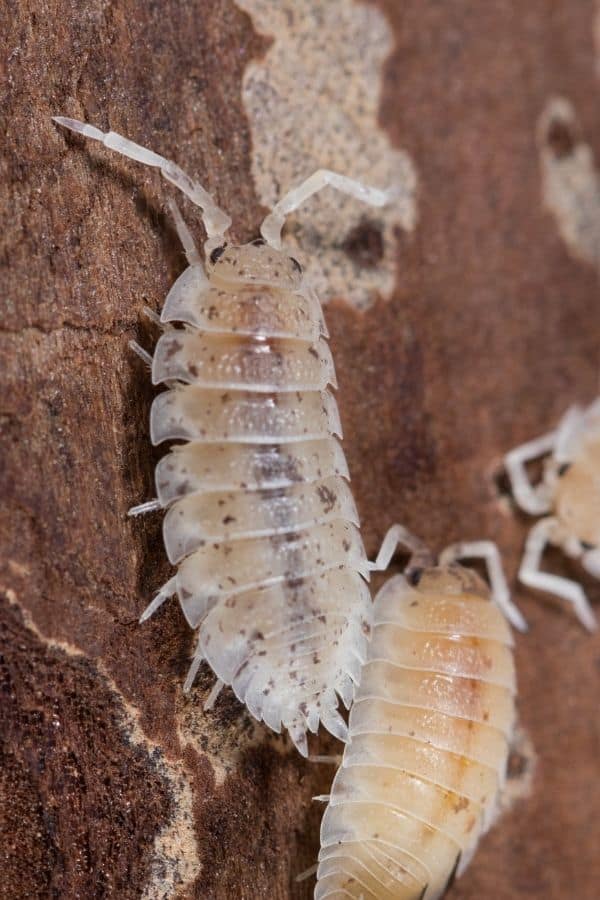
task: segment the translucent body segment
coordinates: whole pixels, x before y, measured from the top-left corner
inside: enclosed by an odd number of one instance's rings
[[[154,384],[174,380],[211,388],[248,390],[265,392],[323,390],[329,385],[336,386],[334,366],[328,344],[322,339],[316,344],[295,340],[275,338],[262,339],[205,333],[194,331],[173,330],[162,335],[157,343],[152,366],[152,379]]]
[[[593,440],[584,442],[580,451],[571,464],[557,481],[555,489],[555,504],[557,517],[569,533],[574,535],[580,540],[595,546],[600,546],[600,441],[596,433]]]
[[[460,852],[459,845],[440,831],[432,828],[414,817],[375,803],[353,803],[336,806],[328,806],[324,814],[321,835],[331,842],[336,841],[361,841],[377,840],[403,850],[414,856],[422,862],[434,882],[440,882],[446,873],[450,873]],[[361,891],[351,895],[358,897]]]
[[[342,847],[342,853],[324,853],[318,867],[319,882],[315,891],[315,898],[325,897],[328,890],[340,890],[349,874],[356,872],[363,885],[375,893],[376,898],[389,898],[395,900],[400,897],[409,900],[420,897],[430,875],[424,869],[419,879],[414,873],[415,861],[406,855],[402,859],[405,865],[379,848],[383,846],[378,841],[360,843],[345,843]]]
[[[265,245],[261,246],[248,244],[242,246],[224,245],[224,250],[213,263],[210,273],[211,282],[217,285],[222,285],[234,290],[240,285],[256,285],[267,286],[287,291],[297,291],[301,286],[303,279],[301,268],[297,262],[285,254]]]
[[[344,765],[369,765],[396,768],[435,783],[448,790],[465,796],[479,805],[486,806],[496,795],[500,779],[495,770],[457,754],[453,754],[430,745],[423,744],[415,739],[376,734],[378,735],[360,735],[353,737],[344,754]]]
[[[315,900],[325,900],[335,898],[339,899],[356,896],[347,889],[360,892],[361,900],[388,900],[389,896],[384,890],[371,879],[365,876],[356,862],[352,860],[346,862],[344,869],[322,875],[314,895]],[[370,880],[373,890],[369,886]]]
[[[156,492],[163,507],[183,496],[199,492],[274,489],[336,475],[349,479],[348,468],[342,448],[335,438],[296,442],[280,446],[258,445],[211,444],[207,445],[196,442],[174,447],[171,452],[161,459],[156,468]]]
[[[360,697],[381,699],[404,705],[410,705],[433,710],[452,716],[459,716],[494,727],[509,736],[514,725],[514,705],[512,693],[507,689],[475,679],[443,675],[431,672],[412,670],[379,660],[367,663],[362,677]]]
[[[471,720],[413,706],[404,706],[380,700],[361,700],[357,697],[352,713],[352,735],[369,734],[387,734],[413,738],[476,761],[495,770],[503,781],[508,753],[508,740],[503,732],[486,724],[476,723]]]
[[[296,532],[327,521],[342,519],[358,526],[359,518],[347,480],[334,476],[329,478],[270,491],[215,492],[208,494],[195,494],[178,501],[170,507],[163,521],[163,536],[168,557],[172,563],[177,563],[207,541],[231,540]]]
[[[231,684],[237,696],[259,720],[263,718],[276,731],[282,723],[298,740],[311,722],[322,721],[326,728],[346,739],[346,727],[336,711],[338,701],[336,691],[343,697],[349,675],[356,679],[360,670],[359,657],[366,652],[365,632],[368,628],[371,609],[370,596],[364,580],[350,568],[328,570],[305,579],[279,582],[268,587],[248,591],[220,601],[209,611],[200,628],[200,643],[202,651],[217,676],[226,684]]]
[[[395,769],[386,769],[362,766],[340,768],[336,775],[332,792],[332,806],[342,803],[373,802],[405,812],[433,827],[437,828],[464,848],[470,846],[478,840],[482,827],[482,807],[460,794],[451,792],[433,783]]]
[[[322,871],[330,871],[341,863],[347,866],[347,861],[356,859],[365,868],[370,870],[377,882],[386,884],[389,878],[397,880],[400,884],[395,886],[396,890],[400,890],[400,894],[395,896],[405,897],[400,888],[407,886],[414,890],[419,889],[416,893],[405,895],[412,900],[415,896],[419,897],[431,878],[431,873],[417,858],[401,849],[376,839],[359,842],[345,841],[341,843],[328,843],[329,837],[321,826],[322,837],[318,871],[319,880]]]
[[[308,294],[268,290],[242,290],[231,292],[210,285],[200,267],[189,267],[180,275],[167,296],[161,315],[161,321],[165,323],[177,321],[193,326],[204,332],[254,336],[286,337],[315,342],[322,336],[328,336],[320,304]]]
[[[268,665],[297,685],[302,681],[295,667],[298,662],[311,668],[320,665],[314,659],[302,658],[306,643],[316,635],[321,635],[332,644],[337,638],[331,633],[342,625],[344,630],[353,625],[364,647],[364,626],[369,621],[370,601],[368,587],[358,573],[345,569],[330,570],[289,583],[281,583],[235,595],[215,606],[203,624],[201,631],[202,643],[219,677],[228,684],[240,673],[241,667],[255,656],[257,663]],[[272,648],[277,648],[276,656],[265,659],[260,654],[266,640]]]
[[[177,589],[182,608],[190,625],[197,628],[203,614],[221,598],[278,580],[305,577],[321,570],[347,565],[367,576],[368,572],[366,556],[358,528],[349,523],[337,520],[302,531],[234,542],[207,542],[181,563],[176,576]]]
[[[475,596],[471,597],[437,594],[424,594],[413,588],[403,579],[389,581],[380,591],[376,612],[375,624],[396,624],[408,630],[450,635],[455,634],[499,641],[508,646],[512,646],[513,642],[508,623],[490,601]]]
[[[423,669],[438,673],[478,679],[507,688],[513,693],[516,688],[516,681],[513,655],[507,646],[496,641],[458,635],[444,635],[410,631],[394,625],[390,625],[375,630],[370,651],[370,660],[389,660],[398,665],[416,669]]]
[[[335,400],[329,391],[271,395],[246,392],[223,392],[189,385],[159,394],[152,403],[150,422],[151,443],[158,444],[165,440],[201,440],[205,442],[241,442],[273,444],[292,441],[317,439],[333,435],[342,436],[339,414]]]

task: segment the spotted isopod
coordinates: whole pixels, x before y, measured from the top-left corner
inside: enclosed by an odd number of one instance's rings
[[[156,467],[156,499],[132,509],[133,514],[165,508],[163,535],[168,558],[178,569],[141,616],[143,622],[170,596],[176,595],[187,621],[199,633],[197,649],[184,688],[189,691],[203,658],[218,677],[207,704],[212,703],[223,685],[230,685],[252,714],[278,732],[284,726],[301,753],[307,755],[307,729],[315,733],[320,723],[344,741],[348,729],[338,710],[338,695],[349,708],[364,660],[372,605],[367,583],[369,573],[344,455],[338,439],[343,437],[337,405],[330,388],[337,385],[321,307],[298,262],[281,250],[281,232],[286,216],[327,184],[372,206],[385,205],[392,195],[322,169],[280,200],[261,225],[262,238],[239,247],[225,240],[231,221],[203,188],[177,165],[113,132],[106,133],[75,120],[58,117],[53,121],[137,161],[155,167],[200,209],[207,236],[204,251],[206,272],[197,248],[174,203],[171,208],[189,265],[169,291],[159,322],[165,327],[152,358],[136,344],[134,348],[151,366],[153,383],[169,387],[153,401],[150,424],[152,444],[178,440]]]
[[[520,629],[526,628],[521,614],[511,602],[496,546],[486,541],[448,546],[436,565],[424,545],[400,526],[391,528],[374,567],[386,568],[398,542],[413,554],[405,573],[388,579],[375,598],[372,633],[362,677],[349,718],[349,739],[329,795],[322,823],[315,900],[339,898],[413,900],[434,900],[442,895],[452,878],[466,870],[480,837],[494,820],[504,779],[515,718],[516,685],[509,620]],[[483,557],[487,563],[492,591],[476,572],[456,563],[461,557]]]
[[[597,621],[582,587],[575,581],[539,570],[546,545],[557,545],[569,556],[580,560],[583,567],[596,578],[600,578],[600,398],[585,409],[575,405],[566,412],[556,429],[512,450],[504,460],[516,502],[527,514],[544,516],[529,532],[518,578],[528,586],[554,594],[571,603],[580,622],[589,630],[597,629]],[[531,484],[525,466],[527,462],[541,456],[546,457],[542,480],[536,486]]]

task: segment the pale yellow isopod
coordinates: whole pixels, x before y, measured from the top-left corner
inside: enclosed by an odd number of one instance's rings
[[[504,459],[516,502],[528,514],[545,516],[530,530],[518,578],[526,585],[558,596],[571,603],[578,619],[589,630],[597,629],[597,621],[582,587],[575,581],[539,570],[546,545],[557,545],[569,556],[579,560],[584,568],[596,578],[600,578],[600,398],[585,409],[575,406],[568,410],[555,430],[514,449]],[[528,461],[544,456],[545,460],[543,476],[539,484],[531,485],[525,466]]]
[[[398,541],[414,554],[404,574],[390,578],[375,597],[372,633],[366,661],[349,720],[349,739],[333,783],[322,823],[315,900],[351,898],[362,900],[434,900],[441,897],[452,878],[465,870],[480,838],[494,820],[503,783],[515,720],[516,683],[509,620],[522,630],[525,622],[510,600],[496,547],[489,542],[453,545],[443,552],[436,566],[423,545],[399,525],[389,532],[374,568],[385,568]],[[492,589],[473,571],[455,562],[462,556],[485,558]]]

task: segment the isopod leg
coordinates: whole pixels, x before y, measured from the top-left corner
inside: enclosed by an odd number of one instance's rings
[[[225,684],[221,679],[217,678],[206,699],[204,703],[204,710],[208,711],[212,709],[215,703]]]
[[[151,368],[153,363],[153,357],[140,345],[136,341],[133,340],[129,341],[129,346],[138,357],[143,360],[143,362]]]
[[[209,239],[221,238],[231,225],[231,218],[216,205],[212,197],[200,184],[189,176],[175,163],[145,148],[117,133],[110,131],[106,133],[95,127],[69,118],[56,116],[52,119],[58,124],[91,139],[98,141],[108,148],[136,161],[159,169],[164,178],[169,181],[202,210],[202,217]]]
[[[505,467],[511,483],[512,492],[517,503],[524,511],[534,515],[538,515],[546,513],[551,509],[551,504],[546,486],[543,482],[536,486],[532,485],[525,468],[527,462],[550,452],[554,449],[558,432],[553,431],[513,449],[505,456]]]
[[[595,549],[585,551],[581,557],[581,563],[584,569],[595,578],[600,579],[600,548],[593,548]]]
[[[307,759],[311,762],[324,764],[331,765],[340,766],[342,761],[342,755],[320,755],[310,755]]]
[[[158,314],[148,306],[144,306],[142,311],[145,316],[154,324],[162,328],[165,328]]]
[[[556,435],[555,444],[553,450],[554,456],[558,464],[570,462],[572,457],[572,445],[574,440],[577,441],[578,436],[586,426],[586,421],[590,415],[597,415],[594,408],[597,404],[593,404],[585,413],[581,407],[576,405],[569,408],[563,416],[556,431]]]
[[[152,616],[164,602],[176,592],[176,582],[175,578],[172,578],[162,587],[156,596],[143,612],[140,617],[139,622],[142,623]]]
[[[295,879],[296,883],[300,883],[316,873],[318,868],[318,864],[315,864],[308,868],[298,875],[297,875]],[[312,798],[315,799],[321,799],[319,798]]]
[[[183,693],[189,693],[198,672],[200,665],[204,658],[204,657],[201,647],[201,641],[199,639],[192,663],[188,672],[183,688]]]
[[[374,562],[369,563],[369,570],[374,571],[383,571],[387,569],[398,547],[402,546],[410,552],[411,556],[407,571],[430,566],[433,561],[430,551],[423,542],[402,525],[394,524],[386,533],[378,554]]]
[[[163,507],[161,502],[157,499],[154,499],[132,507],[128,511],[128,516],[132,517],[149,513],[161,510]]]
[[[281,232],[287,215],[294,211],[311,196],[328,186],[353,197],[371,206],[381,207],[389,203],[395,194],[394,190],[382,190],[367,186],[355,180],[329,170],[321,169],[315,172],[301,184],[287,193],[273,208],[272,212],[265,218],[260,229],[263,238],[276,249],[281,249]]]
[[[478,541],[474,542],[461,542],[449,546],[440,554],[439,561],[443,565],[465,558],[479,558],[485,561],[492,590],[492,600],[497,605],[508,620],[517,629],[523,632],[527,630],[527,623],[519,610],[510,598],[510,593],[502,565],[500,554],[496,545],[490,541]]]
[[[527,586],[554,594],[572,604],[577,617],[584,627],[591,631],[597,629],[598,624],[584,591],[578,583],[563,577],[540,571],[541,559],[547,543],[554,543],[553,536],[556,526],[556,519],[549,517],[538,522],[531,530],[528,536],[524,555],[519,572],[519,579]]]
[[[202,261],[197,247],[190,231],[182,216],[177,204],[170,198],[168,204],[169,209],[174,221],[178,236],[184,249],[189,266],[202,266]]]

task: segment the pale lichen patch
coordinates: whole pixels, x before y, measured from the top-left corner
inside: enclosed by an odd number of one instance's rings
[[[600,269],[600,174],[596,167],[592,148],[582,140],[575,110],[567,98],[555,97],[548,101],[538,123],[538,141],[541,169],[543,202],[554,218],[561,236],[573,256]]]
[[[378,294],[388,299],[394,287],[396,264],[396,228],[412,231],[416,223],[416,172],[408,153],[392,147],[378,120],[383,66],[393,46],[392,32],[383,16],[375,7],[335,0],[323,4],[312,0],[289,0],[275,5],[267,0],[238,0],[238,5],[250,15],[257,30],[273,39],[265,57],[248,65],[243,81],[243,98],[251,129],[253,150],[252,171],[259,199],[269,209],[288,190],[320,168],[328,168],[379,188],[397,187],[398,195],[387,208],[366,213],[361,204],[332,190],[307,202],[288,224],[283,242],[301,262],[323,302],[337,296],[345,298],[359,308],[366,308]]]

